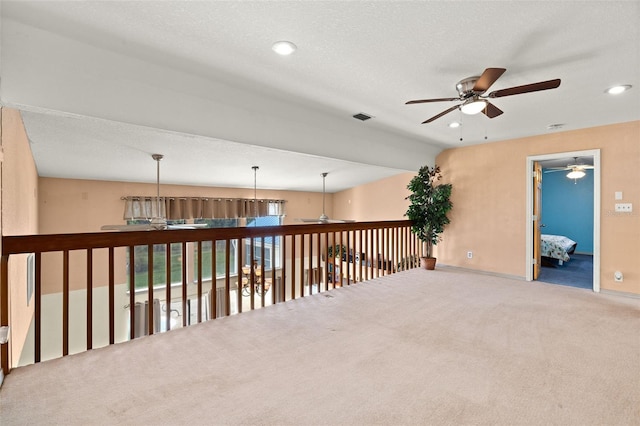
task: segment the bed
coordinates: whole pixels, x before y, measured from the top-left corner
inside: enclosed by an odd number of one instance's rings
[[[565,236],[560,235],[542,234],[541,249],[541,255],[548,258],[557,259],[561,265],[565,262],[570,260],[570,254],[573,254],[578,243]]]

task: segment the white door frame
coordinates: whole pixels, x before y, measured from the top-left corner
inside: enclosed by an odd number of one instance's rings
[[[526,244],[525,280],[529,281],[533,281],[533,267],[534,263],[533,254],[533,166],[534,162],[570,157],[577,157],[592,156],[594,161],[593,178],[593,276],[593,292],[600,292],[600,223],[601,201],[601,174],[600,149],[590,150],[566,152],[531,156],[527,156],[526,163]]]

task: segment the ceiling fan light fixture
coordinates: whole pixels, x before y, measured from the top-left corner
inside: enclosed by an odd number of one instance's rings
[[[473,98],[463,104],[460,108],[461,112],[468,115],[474,115],[479,113],[483,111],[486,107],[486,101],[477,98]]]
[[[458,98],[441,98],[410,100],[404,104],[414,104],[449,101],[461,101],[463,105],[455,105],[428,119],[422,122],[422,124],[430,123],[451,112],[458,109],[463,113],[469,115],[474,115],[483,112],[486,117],[492,119],[503,114],[501,109],[486,100],[490,99],[541,91],[558,88],[561,83],[561,79],[556,79],[527,84],[498,90],[485,94],[485,93],[507,69],[502,68],[486,68],[482,74],[483,75],[466,78],[457,83],[456,88],[458,92]]]
[[[297,47],[295,44],[289,41],[276,41],[272,46],[272,50],[278,54],[283,56],[287,56],[292,54],[292,53],[296,51]]]
[[[605,93],[613,95],[617,95],[629,90],[632,88],[632,85],[619,85],[608,88],[605,92]]]
[[[567,178],[572,179],[579,179],[583,178],[586,174],[583,170],[578,169],[574,169],[566,175]]]

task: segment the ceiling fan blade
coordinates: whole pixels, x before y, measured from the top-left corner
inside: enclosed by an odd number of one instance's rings
[[[431,122],[451,112],[459,107],[461,105],[456,105],[428,119],[421,123],[422,124],[430,123]]]
[[[357,221],[353,220],[330,219],[328,219],[318,218],[314,219],[302,218],[300,219],[295,219],[304,223],[315,223],[319,224],[338,223],[353,223]]]
[[[565,169],[570,170],[587,170],[594,169],[594,166],[586,165],[570,165]]]
[[[167,229],[173,230],[192,229],[206,228],[208,224],[196,224],[190,223],[192,224],[177,224],[167,225]]]
[[[482,112],[489,118],[494,118],[502,114],[504,112],[497,107],[489,102],[486,102],[486,106],[484,110]]]
[[[571,169],[563,168],[549,168],[551,169],[546,169],[542,172],[547,173],[557,172],[566,171],[570,170]]]
[[[435,99],[431,99],[415,100],[409,101],[404,104],[408,105],[410,104],[427,103],[435,102],[450,101],[458,101],[461,99],[457,98],[437,98]]]
[[[555,79],[546,81],[535,83],[503,89],[492,92],[487,96],[490,98],[495,98],[527,93],[546,90],[554,89],[560,86],[561,80],[559,79]]]
[[[480,77],[475,84],[472,90],[479,93],[483,93],[507,70],[503,68],[487,68]]]
[[[106,230],[127,231],[145,231],[155,229],[148,224],[137,224],[135,225],[105,225],[101,226],[101,230]]]
[[[101,230],[133,231],[138,231],[159,230],[151,224],[135,224],[131,225],[105,225],[101,226]],[[173,225],[168,225],[166,229],[180,230],[185,229],[194,229],[205,228],[208,226],[205,224],[175,224]]]

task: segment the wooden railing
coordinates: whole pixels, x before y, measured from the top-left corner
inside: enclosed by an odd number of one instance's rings
[[[164,330],[191,324],[191,302],[195,300],[195,322],[255,309],[389,274],[415,266],[422,247],[410,231],[411,221],[374,222],[176,230],[164,231],[110,232],[74,234],[3,236],[0,266],[0,325],[9,327],[9,292],[12,284],[9,280],[9,269],[12,256],[23,254],[34,254],[33,289],[33,363],[42,361],[43,323],[43,299],[51,290],[43,291],[43,283],[61,270],[61,294],[59,310],[62,324],[60,346],[62,357],[70,353],[70,325],[84,320],[86,331],[80,351],[96,348],[94,310],[105,305],[108,312],[108,344],[116,343],[116,287],[123,287],[128,301],[128,339],[137,338],[136,327],[142,320],[146,324],[144,334],[159,332],[156,297],[165,299]],[[147,247],[147,283],[144,289],[131,291],[130,286],[136,279],[135,247]],[[70,308],[71,282],[77,287],[78,280],[82,283],[86,313],[76,318]],[[154,246],[164,245],[164,282],[160,286],[154,280]],[[178,283],[165,284],[172,275],[172,245],[180,245],[180,278]],[[1,345],[1,360],[3,372],[7,375],[14,363],[9,357],[10,343]],[[50,260],[43,267],[43,254],[61,253],[61,265]],[[210,264],[203,262],[203,243],[212,245]],[[173,324],[172,311],[181,312],[182,324]],[[141,305],[141,300],[145,301],[144,316],[136,315],[134,307]],[[265,259],[265,240],[271,244],[271,258]],[[247,276],[242,279],[242,268],[246,265],[254,265]],[[195,261],[189,266],[189,248],[195,255]],[[210,277],[203,277],[203,269],[211,268]],[[96,296],[98,290],[106,287],[106,295]],[[117,277],[117,271],[125,271],[126,278]],[[223,244],[224,250],[218,254],[218,244]],[[172,293],[178,287],[179,294]]]

